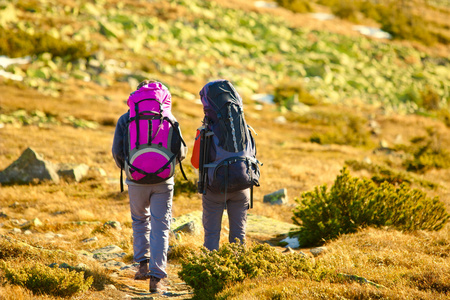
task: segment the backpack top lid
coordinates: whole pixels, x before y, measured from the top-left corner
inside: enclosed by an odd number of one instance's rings
[[[218,140],[218,146],[229,152],[237,153],[246,148],[249,140],[249,134],[243,112],[243,102],[240,96],[229,81],[223,79],[210,82],[204,86],[200,93],[202,103],[204,107],[205,120],[209,128],[213,131],[215,136]]]
[[[206,84],[199,93],[201,97],[201,101],[203,105],[205,115],[209,117],[213,122],[217,122],[218,117],[217,114],[221,112],[223,107],[229,103],[239,106],[242,111],[243,109],[243,103],[242,99],[233,86],[228,80],[222,79],[212,81]]]
[[[131,108],[137,103],[142,100],[147,99],[154,99],[161,103],[163,112],[162,111],[163,116],[168,117],[172,117],[171,108],[172,104],[172,100],[170,92],[166,86],[159,82],[152,82],[143,86],[137,90],[131,93],[127,101],[127,105]]]

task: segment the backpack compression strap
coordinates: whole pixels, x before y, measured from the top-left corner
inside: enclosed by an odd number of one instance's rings
[[[175,158],[177,158],[181,151],[181,146],[180,148],[177,153],[176,153],[170,158],[168,162],[159,169],[153,173],[149,173],[134,166],[128,161],[127,161],[130,168],[137,172],[147,176],[152,174],[157,175],[164,171],[172,162]],[[180,132],[179,123],[177,122],[173,123],[168,117],[164,117],[163,120],[167,120],[172,126],[175,130],[179,136],[182,144],[186,146],[185,142],[182,137]],[[187,180],[187,178],[184,171],[180,160],[178,160],[180,164],[180,169],[185,180]],[[154,138],[157,135],[155,134]]]

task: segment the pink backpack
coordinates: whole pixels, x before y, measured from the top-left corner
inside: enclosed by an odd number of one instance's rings
[[[168,89],[162,84],[158,82],[152,82],[142,87],[130,95],[127,102],[129,109],[129,119],[128,121],[125,142],[125,172],[128,180],[142,184],[153,184],[162,182],[168,179],[174,175],[176,160],[180,152],[181,144],[186,145],[182,138],[178,123],[171,112],[171,95]],[[185,178],[186,177],[181,167],[180,161],[180,168]]]

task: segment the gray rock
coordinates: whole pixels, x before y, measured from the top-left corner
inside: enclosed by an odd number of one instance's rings
[[[38,218],[34,218],[33,220],[26,222],[20,226],[24,227],[28,227],[32,226],[37,227],[44,225],[43,224]]]
[[[174,233],[179,233],[181,232],[191,234],[197,234],[199,231],[199,229],[194,221],[190,221],[180,226],[176,229],[175,228]]]
[[[116,221],[108,221],[103,224],[104,227],[108,227],[118,230],[122,230],[122,228],[120,222]]]
[[[85,264],[84,263],[80,263],[75,266],[74,267],[75,270],[80,271],[88,271],[89,269],[89,267]]]
[[[401,134],[397,134],[395,137],[394,144],[397,145],[403,144],[403,139]]]
[[[270,194],[265,195],[263,199],[264,204],[265,203],[269,203],[273,205],[281,205],[288,204],[287,188],[284,188]]]
[[[94,259],[101,262],[113,260],[117,258],[123,258],[127,254],[124,252],[120,253],[95,253],[93,256]]]
[[[10,232],[14,234],[22,233],[22,231],[18,228],[13,228]]]
[[[113,260],[111,260],[102,264],[104,268],[111,269],[119,268],[119,269],[125,266],[126,265],[125,263]]]
[[[89,170],[89,166],[85,164],[59,164],[57,172],[61,179],[62,178],[63,178],[67,181],[74,181],[79,182],[87,175]]]
[[[98,241],[98,238],[96,237],[91,237],[93,238],[88,238],[83,240],[82,243],[89,243]]]
[[[55,183],[59,183],[59,177],[57,173],[57,169],[54,164],[43,159],[43,157],[31,148],[27,148],[17,160],[0,173],[0,183],[7,184],[26,184],[35,182],[50,181]]]
[[[16,207],[20,206],[20,203],[16,201],[17,202],[15,202],[8,207],[14,208],[18,208]]]
[[[381,140],[379,143],[380,148],[383,149],[389,149],[389,145],[387,141],[385,140]]]
[[[134,264],[126,265],[120,268],[121,271],[132,270],[132,271],[136,271],[139,267],[139,263],[132,263]],[[170,246],[169,247],[170,249]]]
[[[95,254],[100,253],[114,253],[123,252],[123,249],[115,245],[110,245],[93,251],[91,252]]]
[[[66,263],[63,263],[59,265],[59,268],[63,269],[67,269],[72,270],[73,268],[73,267]]]
[[[319,255],[324,253],[328,250],[327,249],[326,247],[316,247],[318,248],[314,248],[310,249],[310,251],[313,255],[315,257],[319,256]]]
[[[103,177],[106,177],[107,175],[106,171],[103,169],[99,167],[90,167],[90,171],[93,173]]]
[[[286,118],[284,116],[280,116],[276,118],[275,118],[274,122],[278,124],[286,124],[287,122]]]
[[[297,253],[303,257],[308,258],[308,255],[301,251],[300,251]]]
[[[372,159],[371,161],[370,157],[366,157],[368,156],[364,157],[363,162],[367,164],[372,164]]]
[[[15,219],[11,219],[11,224],[15,226],[25,226],[23,225],[27,224],[28,221],[25,219],[19,219],[21,220]]]
[[[106,289],[113,290],[117,290],[117,288],[112,284],[108,284],[110,285],[106,285],[105,288]]]
[[[290,247],[286,247],[286,250],[283,251],[283,253],[297,253]]]
[[[55,234],[53,232],[49,232],[45,234],[44,237],[49,240],[55,238]]]
[[[381,128],[380,124],[376,121],[375,120],[371,120],[370,122],[369,120],[369,127],[371,131],[372,134],[379,135],[381,132]]]

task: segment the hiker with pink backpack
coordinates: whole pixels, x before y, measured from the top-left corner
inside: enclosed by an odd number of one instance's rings
[[[244,117],[243,102],[241,97],[230,82],[226,80],[216,80],[205,85],[200,92],[201,100],[204,111],[203,125],[198,129],[191,161],[192,165],[199,170],[198,192],[202,194],[203,215],[202,219],[204,230],[204,246],[210,250],[217,250],[219,245],[223,212],[227,210],[229,225],[229,243],[237,241],[244,242],[245,238],[248,209],[253,206],[253,186],[259,186],[260,173],[259,168],[260,163],[256,158],[256,147],[254,139]]]
[[[136,281],[150,279],[149,292],[160,292],[166,290],[161,280],[167,277],[166,269],[170,227],[172,216],[172,206],[175,165],[178,164],[185,178],[180,162],[186,157],[187,148],[183,140],[179,126],[171,111],[171,93],[161,82],[146,80],[139,84],[136,90],[130,94],[127,103],[130,110],[119,118],[115,131],[112,149],[112,153],[116,163],[121,170],[121,191],[123,191],[122,175],[124,170],[129,194],[133,233],[133,243],[134,259],[140,265],[135,277]]]

